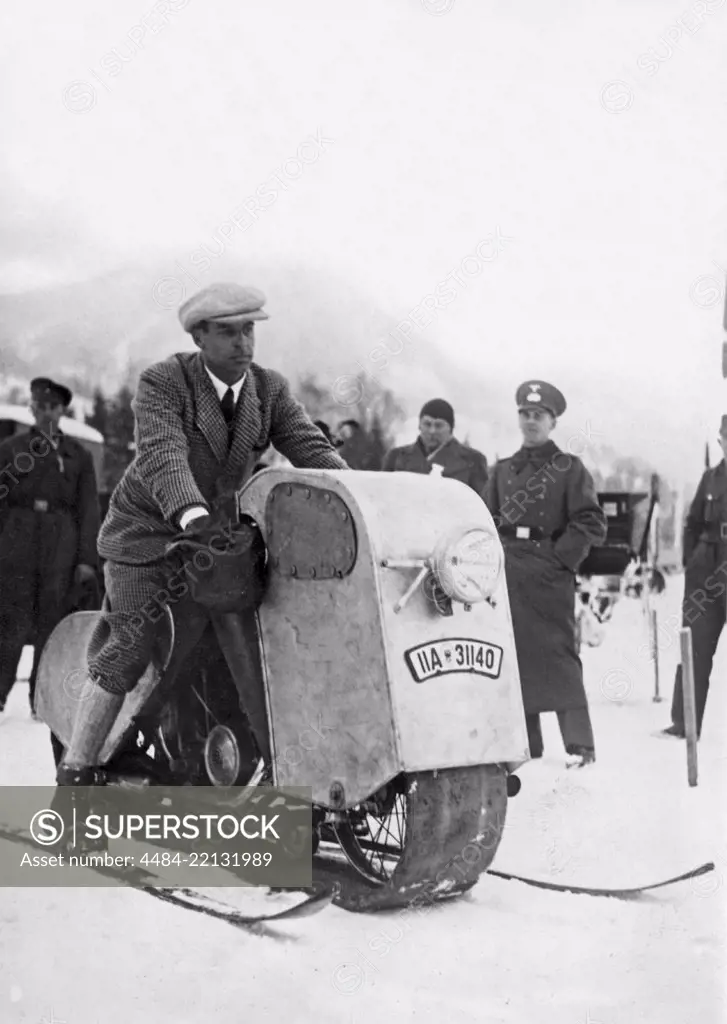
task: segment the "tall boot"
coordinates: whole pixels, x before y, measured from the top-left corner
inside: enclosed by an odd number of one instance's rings
[[[79,707],[80,713],[76,719],[71,739],[59,770],[72,777],[74,773],[83,774],[90,779],[89,770],[96,768],[102,749],[124,703],[125,695],[105,691],[97,682],[91,685],[88,695]],[[62,782],[58,779],[60,785],[76,785],[93,784],[77,781]]]
[[[80,706],[69,745],[57,769],[56,775],[57,787],[51,808],[59,813],[66,823],[75,819],[80,826],[92,810],[99,797],[94,796],[93,787],[104,786],[105,774],[98,766],[98,761],[107,738],[117,718],[125,698],[124,694],[108,693],[96,683],[91,686],[88,696]],[[71,845],[71,836],[64,836],[64,851],[69,855],[90,852],[99,852],[107,849],[106,837],[95,840],[88,840],[80,827],[76,837],[76,846]]]

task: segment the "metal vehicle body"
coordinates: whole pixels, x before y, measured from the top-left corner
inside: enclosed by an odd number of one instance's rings
[[[159,627],[159,649],[143,678],[127,698],[100,758],[110,771],[139,771],[168,784],[246,785],[259,760],[232,682],[237,672],[260,672],[264,685],[275,785],[310,787],[317,840],[338,845],[364,884],[379,891],[378,906],[403,905],[425,889],[434,899],[469,889],[492,862],[504,828],[508,796],[520,787],[511,774],[530,757],[500,541],[487,507],[473,491],[458,481],[404,473],[305,470],[277,467],[256,472],[238,495],[239,512],[256,520],[266,542],[267,576],[264,598],[255,615],[209,613],[186,598],[170,606]],[[63,746],[69,741],[85,671],[86,646],[98,613],[81,612],[61,622],[43,652],[37,683],[37,711]]]

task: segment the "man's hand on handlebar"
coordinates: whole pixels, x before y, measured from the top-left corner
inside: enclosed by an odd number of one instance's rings
[[[208,509],[202,506],[197,506],[186,509],[180,517],[179,524],[183,534],[189,536],[194,536],[197,531],[190,531],[190,527],[197,523],[198,526],[210,525],[212,517]]]
[[[177,535],[177,539],[198,539],[202,537],[206,537],[216,521],[215,517],[212,514],[208,513],[195,518],[187,523],[186,527]]]

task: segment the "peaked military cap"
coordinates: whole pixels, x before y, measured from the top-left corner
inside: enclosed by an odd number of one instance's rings
[[[266,301],[265,295],[259,289],[230,283],[216,283],[205,288],[188,299],[179,307],[179,319],[185,331],[190,332],[201,323],[205,321],[224,323],[233,323],[268,319],[269,315],[262,309]]]
[[[73,396],[72,392],[69,388],[50,379],[50,378],[39,377],[33,379],[30,383],[30,390],[32,399],[41,402],[50,402],[59,403],[67,408],[71,403]]]
[[[567,407],[565,398],[559,390],[547,382],[535,380],[523,383],[516,392],[516,402],[519,410],[527,408],[543,408],[552,413],[554,417],[558,418],[564,413]]]

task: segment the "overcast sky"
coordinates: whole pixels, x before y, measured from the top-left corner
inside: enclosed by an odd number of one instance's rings
[[[622,436],[625,423],[648,433],[652,408],[660,445],[679,448],[681,464],[716,434],[718,413],[727,409],[721,366],[723,284],[727,266],[727,0],[613,0],[608,1],[372,0],[355,5],[332,1],[149,0],[102,5],[92,0],[8,6],[2,34],[2,290],[24,289],[156,256],[191,269],[206,250],[333,269],[359,286],[384,311],[402,319],[455,270],[463,283],[426,331],[466,370],[474,366],[508,380],[540,375],[559,383],[577,405],[609,399]],[[499,254],[467,278],[462,262],[497,231],[506,239]],[[252,219],[243,205],[266,182],[269,204]]]

